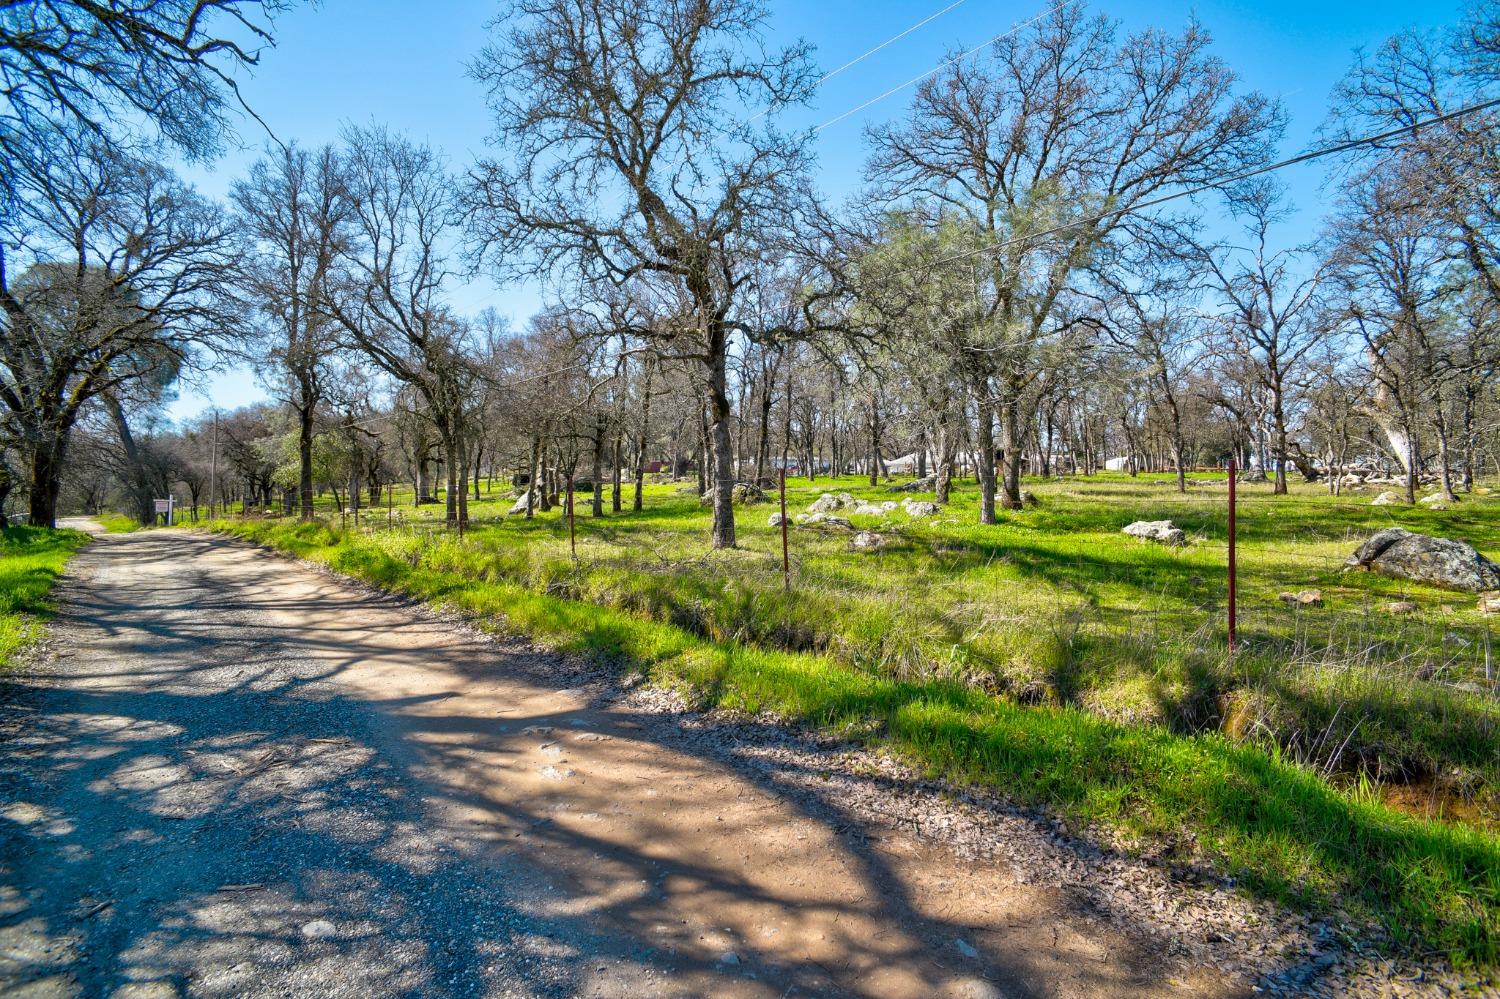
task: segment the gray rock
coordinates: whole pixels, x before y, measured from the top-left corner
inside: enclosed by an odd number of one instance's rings
[[[523,494],[515,502],[508,512],[508,516],[522,516],[526,512],[529,494]],[[533,512],[539,510],[539,501],[533,500]]]
[[[852,512],[857,515],[874,516],[882,516],[894,510],[897,506],[896,501],[888,501],[878,504],[859,502],[854,507]]]
[[[1402,502],[1401,498],[1394,492],[1384,491],[1379,494],[1371,503],[1372,506],[1379,506],[1396,505]]]
[[[731,501],[733,505],[740,506],[751,505],[766,501],[767,497],[764,491],[756,484],[742,482],[731,485]],[[706,507],[714,505],[715,489],[711,489],[700,496],[700,505]]]
[[[768,525],[772,527],[777,527],[781,526],[786,518],[779,512],[772,513],[768,519]]]
[[[308,939],[323,939],[335,935],[336,927],[330,921],[319,919],[303,924],[300,929],[301,934]]]
[[[816,512],[802,518],[798,526],[805,527],[821,527],[854,530],[854,525],[845,518],[834,516],[826,513]]]
[[[1346,569],[1361,568],[1394,578],[1405,579],[1450,589],[1477,592],[1500,588],[1500,568],[1466,542],[1414,533],[1401,528],[1388,528],[1378,532],[1361,545],[1344,564]]]
[[[887,540],[884,535],[869,531],[861,531],[851,540],[850,547],[855,550],[872,551],[885,547]]]
[[[823,493],[809,508],[809,514],[825,514],[833,511],[855,506],[858,501],[851,495],[847,493]]]
[[[922,492],[935,490],[937,475],[934,473],[927,476],[907,482],[896,484],[886,487],[886,492]]]
[[[1185,532],[1175,526],[1169,519],[1159,521],[1137,521],[1122,529],[1122,533],[1147,541],[1176,546],[1185,544],[1186,539]]]
[[[719,956],[719,963],[731,966],[739,965],[742,961],[734,951],[726,951]]]
[[[962,955],[967,958],[978,958],[979,952],[975,946],[960,938],[954,941],[955,946]]]
[[[941,512],[941,507],[934,502],[909,498],[903,501],[902,507],[910,517],[923,517],[934,516]]]

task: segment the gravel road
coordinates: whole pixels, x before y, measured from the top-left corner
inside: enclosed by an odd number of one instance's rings
[[[625,691],[586,665],[518,643],[489,640],[452,621],[234,541],[179,531],[99,537],[72,561],[48,641],[0,690],[0,992],[8,996],[775,996],[962,997],[1246,995],[1253,975],[1299,964],[1310,944],[1301,923],[1268,936],[1267,919],[1220,890],[1185,896],[1189,917],[1172,917],[1178,886],[1077,858],[1049,828],[898,790],[877,762],[853,777],[849,760],[757,725],[686,722],[651,691]],[[1063,872],[1084,868],[1115,871],[1084,885]],[[1249,975],[1234,954],[1259,954]]]

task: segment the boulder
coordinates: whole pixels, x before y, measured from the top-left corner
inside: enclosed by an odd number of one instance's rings
[[[734,483],[731,489],[731,500],[733,505],[738,506],[750,505],[763,502],[767,499],[766,495],[760,487],[752,483]],[[704,493],[700,499],[700,506],[713,506],[715,490],[711,489]]]
[[[1122,533],[1147,541],[1176,546],[1185,544],[1186,540],[1185,532],[1175,526],[1169,519],[1159,521],[1137,521],[1122,529]]]
[[[886,487],[886,492],[923,492],[935,490],[937,477],[935,473],[924,477],[907,482],[896,484]]]
[[[861,501],[857,503],[853,509],[854,514],[870,516],[882,516],[894,510],[898,504],[894,501],[887,501],[879,504],[875,504]]]
[[[1396,505],[1402,502],[1401,498],[1396,493],[1389,491],[1383,491],[1371,503],[1372,506],[1379,506]]]
[[[851,495],[847,493],[823,493],[809,508],[809,513],[816,514],[824,514],[847,507],[854,507],[858,501]]]
[[[781,512],[776,512],[771,514],[768,520],[768,526],[775,527],[780,527],[786,519]]]
[[[1388,528],[1378,532],[1361,545],[1344,564],[1346,569],[1361,568],[1394,578],[1405,579],[1450,589],[1477,592],[1500,588],[1500,568],[1466,542],[1415,533],[1401,528]]]
[[[823,527],[850,530],[854,530],[854,525],[845,518],[834,516],[826,513],[818,512],[804,517],[799,521],[798,526],[803,527]]]
[[[1292,607],[1309,606],[1322,606],[1323,602],[1321,592],[1315,589],[1307,589],[1295,592],[1284,592],[1279,595],[1280,601]]]
[[[902,502],[902,507],[910,517],[925,517],[934,516],[941,512],[941,506],[934,502],[907,498]]]
[[[850,542],[851,549],[859,551],[873,551],[884,547],[887,542],[885,536],[876,532],[862,531],[855,535]]]
[[[1418,608],[1415,603],[1408,601],[1393,601],[1384,605],[1384,609],[1387,613],[1395,615],[1401,615],[1410,614],[1416,612]]]
[[[1422,497],[1416,502],[1433,509],[1446,509],[1445,504],[1449,502],[1457,502],[1457,497],[1446,497],[1439,491]]]
[[[528,494],[523,494],[515,502],[508,512],[508,516],[524,516],[527,509],[528,499]],[[533,505],[533,511],[540,511],[539,498]]]

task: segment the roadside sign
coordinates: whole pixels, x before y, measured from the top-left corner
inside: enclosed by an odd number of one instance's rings
[[[170,512],[172,507],[172,500],[158,498],[154,500],[154,512],[161,514]]]

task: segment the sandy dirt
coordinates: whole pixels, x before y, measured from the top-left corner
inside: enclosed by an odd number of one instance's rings
[[[561,657],[516,643],[489,642],[434,616],[237,542],[175,531],[101,537],[76,557],[59,592],[60,611],[38,660],[4,681],[0,713],[0,992],[8,996],[744,996],[985,997],[1239,995],[1249,990],[1222,975],[1167,958],[1149,938],[1083,911],[1070,894],[1020,881],[1005,863],[961,860],[944,847],[889,829],[850,829],[810,802],[725,761],[578,679]]]

